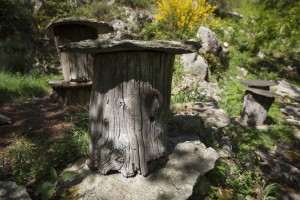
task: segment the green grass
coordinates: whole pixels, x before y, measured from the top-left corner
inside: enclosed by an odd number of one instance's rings
[[[13,74],[5,72],[0,72],[0,105],[7,102],[20,102],[25,100],[31,97],[42,97],[48,94],[50,89],[46,81],[54,77],[52,76],[40,76],[32,74],[23,74],[25,75],[17,74]]]

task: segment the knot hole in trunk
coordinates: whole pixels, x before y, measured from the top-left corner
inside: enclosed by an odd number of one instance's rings
[[[151,89],[146,93],[145,106],[147,114],[149,117],[151,122],[153,122],[154,121],[156,116],[158,116],[161,112],[163,108],[163,99],[162,95],[160,91],[156,89]]]

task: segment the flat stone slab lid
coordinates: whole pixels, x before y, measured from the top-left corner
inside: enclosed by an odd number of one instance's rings
[[[69,81],[61,80],[49,80],[48,83],[50,85],[54,88],[72,88],[81,87],[90,86],[92,85],[92,81],[80,82]]]
[[[281,98],[283,97],[275,93],[265,90],[261,89],[253,88],[246,87],[245,89],[248,91],[252,92],[259,95],[272,98],[274,97],[275,98]]]
[[[102,40],[96,39],[98,40],[87,40],[78,42],[70,43],[64,45],[59,48],[61,52],[71,52],[94,53],[106,53],[110,52],[129,51],[154,51],[171,53],[176,54],[180,54],[197,52],[201,47],[200,43],[192,41],[150,41],[128,40]]]
[[[268,87],[277,85],[279,84],[275,81],[261,80],[242,80],[242,83],[247,86],[249,87],[253,86],[251,87]]]
[[[96,20],[97,19],[92,19],[81,17],[70,17],[68,18],[64,18],[52,21],[46,28],[48,31],[51,27],[52,28],[63,25],[72,25],[70,24],[77,25],[83,25],[96,28],[98,32],[98,34],[102,34],[109,33],[114,31],[114,29],[112,26],[105,22]]]

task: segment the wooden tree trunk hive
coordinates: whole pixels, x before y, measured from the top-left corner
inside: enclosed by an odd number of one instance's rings
[[[89,103],[89,99],[91,88],[91,81],[93,74],[93,68],[94,58],[92,54],[88,53],[64,52],[60,52],[60,62],[61,62],[64,79],[63,81],[50,81],[49,84],[53,87],[53,92],[52,96],[54,100],[58,100],[65,105],[85,105]],[[54,33],[54,39],[57,50],[61,46],[62,46],[71,42],[78,42],[83,40],[92,39],[97,39],[99,34],[109,33],[113,31],[113,27],[103,22],[92,19],[80,18],[66,18],[57,20],[48,25],[47,29],[52,28]],[[80,84],[72,83],[68,83],[65,81],[74,82],[84,82]]]
[[[276,97],[281,97],[281,96],[271,92],[269,92],[270,86],[276,85],[277,83],[272,81],[256,80],[247,80],[242,82],[246,85],[247,85],[245,94],[244,99],[243,109],[241,115],[241,122],[248,125],[253,126],[259,126],[263,125],[264,122],[267,117],[267,114]]]
[[[198,49],[194,45],[177,42],[151,42],[131,41],[127,40],[121,41],[92,41],[69,44],[61,48],[61,51],[82,52],[98,53],[95,57],[93,84],[90,105],[90,119],[89,142],[90,158],[88,162],[89,167],[96,169],[102,174],[106,174],[110,171],[114,170],[119,171],[126,177],[133,176],[137,173],[146,175],[166,153],[166,127],[170,100],[172,73],[175,54],[180,53],[190,53]]]
[[[70,17],[72,18],[65,18],[57,20],[48,25],[47,29],[53,28],[55,45],[56,45],[57,50],[59,46],[61,46],[71,42],[78,42],[84,40],[91,39],[93,40],[98,38],[98,34],[108,33],[113,31],[112,27],[106,23],[102,22],[92,19]],[[93,55],[86,53],[65,53],[60,53],[60,59],[62,67],[64,79],[66,81],[91,81],[93,73]]]

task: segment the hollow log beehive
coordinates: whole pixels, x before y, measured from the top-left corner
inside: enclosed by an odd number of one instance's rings
[[[103,34],[113,32],[113,27],[104,22],[98,21],[94,19],[81,18],[75,17],[70,17],[57,20],[48,25],[47,29],[53,28],[54,38],[55,43],[57,50],[61,46],[71,42],[78,42],[84,40],[91,39],[93,40],[98,38],[98,34]],[[74,53],[60,52],[60,58],[64,79],[66,81],[91,81],[93,73],[93,56],[88,53]]]
[[[90,105],[89,149],[90,153],[90,158],[88,161],[89,168],[96,169],[102,174],[106,174],[110,171],[119,171],[126,177],[133,176],[137,173],[145,175],[152,170],[166,153],[166,126],[170,101],[172,74],[175,54],[190,53],[195,51],[200,48],[198,43],[189,42],[189,43],[176,42],[156,41],[147,42],[130,40],[116,41],[112,40],[104,41],[88,41],[69,44],[59,49],[64,52],[83,52],[96,53],[95,58],[93,82]]]

